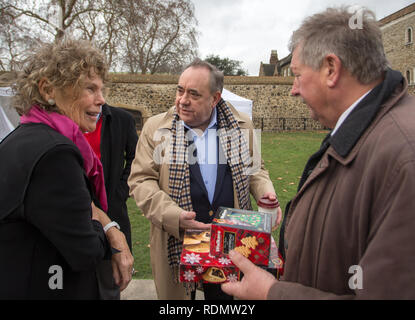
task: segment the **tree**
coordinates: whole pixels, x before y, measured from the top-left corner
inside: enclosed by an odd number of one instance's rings
[[[66,30],[70,29],[82,16],[90,12],[98,12],[102,10],[101,6],[96,6],[99,1],[91,0],[39,0],[35,1],[27,0],[1,0],[1,15],[6,15],[12,19],[14,25],[20,25],[29,22],[34,27],[47,32],[53,37],[54,41],[58,41],[64,37]]]
[[[247,76],[248,72],[243,69],[241,65],[242,63],[241,61],[233,60],[226,57],[227,58],[220,58],[220,56],[211,54],[206,57],[205,60],[215,66],[225,74],[223,75],[232,76]]]
[[[121,51],[119,44],[121,41],[121,31],[124,27],[123,19],[121,10],[119,10],[119,1],[115,0],[95,0],[96,7],[102,8],[98,11],[90,11],[84,14],[81,19],[77,19],[74,32],[81,38],[94,42],[106,55],[109,64],[115,71],[120,66],[119,62]]]
[[[156,1],[152,0],[127,0],[123,2],[124,17],[126,21],[123,40],[125,44],[126,52],[123,60],[128,67],[130,72],[135,73],[140,72],[143,74],[149,73],[153,74],[158,71],[162,70],[166,72],[170,72],[187,63],[196,56],[196,51],[197,47],[195,26],[197,25],[197,21],[194,15],[194,5],[188,0],[160,0]]]
[[[95,13],[102,12],[103,8],[101,4],[106,3],[106,0],[99,1],[91,0],[38,0],[34,1],[28,0],[0,0],[0,21],[2,26],[0,29],[0,55],[1,65],[3,69],[15,70],[17,66],[21,64],[26,52],[31,51],[32,47],[40,43],[55,41],[61,40],[66,34],[70,34],[79,27],[79,22],[83,20],[88,13],[95,12]]]
[[[194,15],[194,7],[190,0],[35,0],[0,0],[0,69],[6,70],[17,69],[24,57],[24,53],[32,51],[32,46],[44,42],[59,41],[66,36],[77,39],[81,38],[93,41],[99,48],[105,52],[112,71],[128,70],[133,73],[177,72],[181,66],[189,62],[196,56],[197,47],[196,30],[197,21]]]

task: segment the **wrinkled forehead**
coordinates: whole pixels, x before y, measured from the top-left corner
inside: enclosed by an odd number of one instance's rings
[[[61,88],[62,92],[66,94],[66,95],[71,94],[76,101],[81,95],[82,91],[86,88],[93,88],[101,91],[105,94],[107,90],[105,83],[101,76],[92,69],[88,72],[82,73],[76,81]]]
[[[81,74],[78,81],[81,85],[82,84],[89,82],[92,82],[104,84],[105,79],[102,79],[102,76],[96,72],[97,71],[93,68],[90,68],[90,70]]]

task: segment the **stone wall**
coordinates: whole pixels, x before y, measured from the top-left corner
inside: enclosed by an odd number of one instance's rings
[[[290,97],[290,93],[293,77],[225,77],[225,88],[243,97],[253,100],[253,121],[256,128],[266,131],[295,130],[319,130],[324,129],[319,123],[311,119],[307,106],[303,103],[301,98]],[[141,115],[143,123],[151,116],[167,111],[174,103],[178,76],[166,75],[149,75],[111,74],[108,86],[109,90],[106,99],[109,104],[127,109],[139,111]],[[415,85],[410,85],[408,90],[410,94],[415,95]],[[5,86],[10,85],[10,81],[1,84]],[[0,73],[0,77],[5,76],[5,73]]]
[[[409,70],[410,75],[409,79],[411,84],[415,84],[415,46],[414,42],[415,22],[415,8],[413,4],[407,8],[407,12],[398,12],[390,17],[392,19],[387,19],[381,20],[381,27],[385,52],[392,68],[398,70],[406,77]],[[408,28],[411,28],[412,41],[408,41],[407,36]]]
[[[224,87],[238,95],[253,100],[253,118],[255,127],[265,131],[286,130],[309,130],[322,128],[318,123],[309,118],[309,111],[300,98],[292,98],[290,94],[293,78],[269,77],[225,77]],[[133,75],[111,75],[109,88],[108,103],[117,106],[140,111],[145,121],[150,116],[167,111],[174,103],[178,76],[160,75],[149,76]]]

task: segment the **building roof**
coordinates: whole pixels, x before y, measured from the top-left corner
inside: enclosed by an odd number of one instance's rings
[[[288,66],[291,62],[292,58],[292,54],[291,53],[289,54],[285,57],[280,60],[279,61],[278,63],[279,67],[282,67],[288,64]]]
[[[384,18],[380,20],[379,19],[380,26],[383,26],[389,23],[415,11],[415,3],[412,4],[392,14],[387,16]]]
[[[262,64],[263,72],[263,76],[274,76],[275,69],[276,65],[274,64]]]

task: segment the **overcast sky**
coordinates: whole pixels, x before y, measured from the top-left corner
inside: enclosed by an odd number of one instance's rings
[[[288,41],[293,31],[298,28],[304,18],[308,16],[321,11],[330,6],[338,6],[344,4],[365,6],[374,11],[378,20],[407,6],[414,2],[410,0],[343,0],[339,1],[331,0],[193,0],[196,17],[199,23],[198,27],[199,33],[198,41],[200,57],[205,58],[209,53],[232,59],[242,61],[243,69],[248,70],[249,76],[258,76],[260,62],[269,63],[271,50],[277,50],[280,59],[288,55]]]

